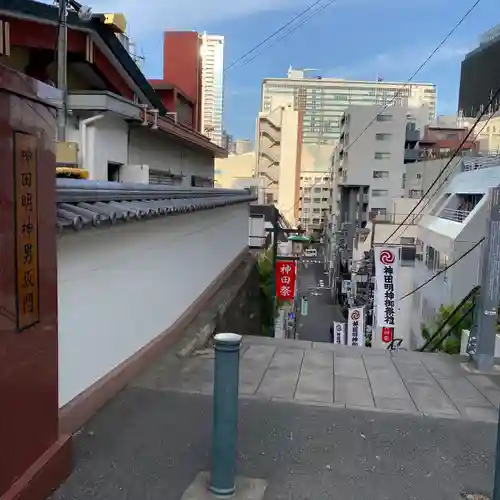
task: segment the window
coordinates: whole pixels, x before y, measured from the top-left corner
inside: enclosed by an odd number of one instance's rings
[[[388,190],[382,189],[372,189],[371,193],[373,197],[383,197],[388,196],[389,193]]]
[[[314,214],[318,214],[320,213],[320,209],[318,208],[314,208],[313,211]]]
[[[417,173],[416,175],[416,179],[421,179],[422,178],[422,174],[421,173]]]
[[[386,159],[390,159],[391,157],[391,153],[389,152],[375,152],[374,155],[374,159],[378,159],[381,160]]]
[[[386,141],[391,139],[392,135],[391,133],[377,133],[376,136],[376,140],[379,141]]]
[[[401,254],[400,252],[401,260],[401,266],[404,267],[415,267],[416,252],[416,248],[413,244],[409,246],[405,246],[401,247]]]
[[[314,193],[319,193],[321,192],[321,188],[314,188]]]
[[[321,203],[321,198],[313,198],[313,203]]]
[[[378,178],[385,178],[389,177],[389,173],[388,171],[384,171],[377,170],[373,171],[373,178],[377,179]]]
[[[403,245],[415,245],[415,238],[413,237],[401,237],[400,240],[400,244]]]
[[[307,197],[304,197],[303,200],[304,203],[309,203],[311,202],[311,198]]]
[[[387,215],[387,209],[385,208],[372,208],[371,212],[373,216],[382,215]]]
[[[403,173],[402,176],[402,189],[405,189],[406,185],[406,173]]]
[[[377,116],[377,121],[380,122],[387,122],[392,121],[393,117],[392,115],[388,114],[380,114],[378,115]]]

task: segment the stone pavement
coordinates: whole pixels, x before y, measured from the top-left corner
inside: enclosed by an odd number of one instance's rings
[[[362,348],[349,348],[322,343],[245,336],[240,365],[240,396],[267,400],[326,406],[351,409],[409,413],[429,417],[447,417],[496,422],[500,399],[500,388],[494,381],[495,377],[467,373],[460,364],[461,359],[446,355],[400,351],[391,356],[388,351]],[[186,360],[183,364],[165,372],[165,364],[160,362],[136,382],[135,386],[159,390],[178,390],[191,393],[211,394],[212,386],[214,351],[208,350]]]
[[[446,357],[400,353],[391,359],[386,353],[365,350],[339,349],[309,343],[246,338],[241,360],[241,399],[239,412],[238,475],[267,480],[266,500],[461,500],[463,492],[492,493],[496,424],[485,421],[473,421],[474,416],[486,420],[499,400],[500,389],[487,377],[465,375],[458,364]],[[179,360],[173,352],[167,352],[151,370],[119,394],[75,436],[75,468],[73,474],[53,496],[51,500],[179,500],[197,474],[210,469],[212,399],[210,395],[213,359],[210,351],[186,360]]]

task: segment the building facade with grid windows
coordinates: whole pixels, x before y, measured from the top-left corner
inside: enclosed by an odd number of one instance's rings
[[[272,103],[276,96],[292,96],[295,109],[303,112],[303,143],[335,144],[340,136],[340,121],[344,112],[349,105],[370,105],[405,104],[415,108],[425,104],[429,105],[429,121],[436,119],[436,86],[429,83],[412,83],[408,84],[382,81],[366,81],[316,77],[316,78],[305,77],[305,70],[298,70],[290,69],[287,78],[267,78],[262,82],[261,111],[271,111]]]

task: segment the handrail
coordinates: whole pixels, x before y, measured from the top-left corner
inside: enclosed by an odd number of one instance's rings
[[[480,288],[479,284],[473,288],[462,300],[449,315],[438,328],[436,331],[426,342],[419,350],[420,352],[424,352],[429,345],[433,344],[436,339],[446,326],[451,318],[465,305],[467,301],[477,293]],[[455,322],[446,334],[437,344],[432,346],[431,352],[435,351],[450,334],[453,330],[471,311],[475,306],[475,302],[465,314],[460,317],[460,319]]]

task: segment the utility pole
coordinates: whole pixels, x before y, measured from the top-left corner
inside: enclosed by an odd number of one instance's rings
[[[63,143],[66,139],[67,105],[67,59],[68,45],[67,41],[68,37],[67,24],[67,0],[59,0],[59,13],[57,59],[57,86],[62,92],[62,106],[58,109],[57,120],[57,140]]]
[[[272,308],[273,312],[272,327],[272,337],[276,337],[276,330],[275,332],[276,324],[277,301],[276,292],[276,268],[278,253],[278,244],[279,232],[278,219],[279,221],[278,213],[278,209],[273,205],[274,210],[273,225],[273,239],[272,262],[272,280],[273,286],[272,290],[273,296],[273,303]]]
[[[486,372],[493,370],[496,338],[496,330],[498,318],[498,308],[500,300],[500,188],[496,187],[490,190],[489,208],[490,212],[486,228],[486,236],[482,246],[480,270],[480,282],[481,286],[476,309],[475,319],[468,350],[473,360],[475,369]]]

